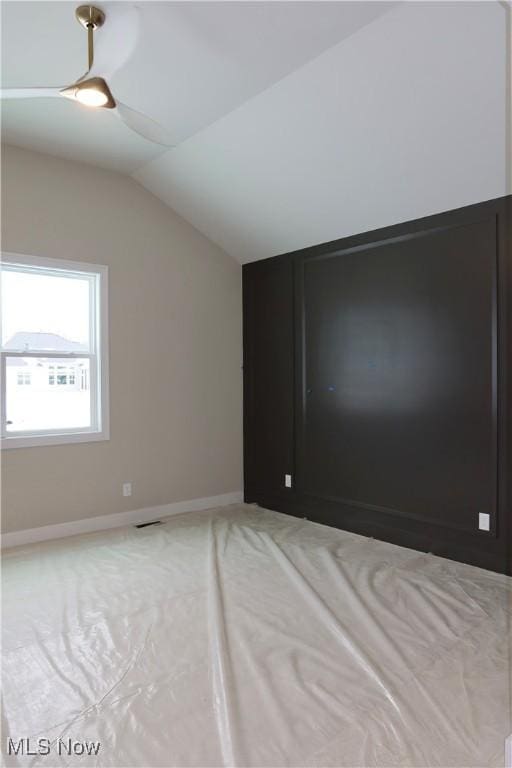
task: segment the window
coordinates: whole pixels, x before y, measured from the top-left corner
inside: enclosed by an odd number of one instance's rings
[[[75,385],[76,377],[76,371],[83,365],[78,362],[77,363],[69,366],[60,365],[56,366],[50,365],[49,368],[48,382],[50,386],[56,385],[71,386]]]
[[[20,386],[30,385],[31,383],[31,374],[28,372],[18,372],[17,377],[17,385]]]
[[[4,254],[0,270],[2,307],[1,360],[2,448],[9,448],[108,439],[107,268],[102,266],[9,254]]]

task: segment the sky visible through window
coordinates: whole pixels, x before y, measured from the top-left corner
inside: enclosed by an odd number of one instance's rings
[[[88,279],[33,274],[26,272],[2,271],[2,340],[4,344],[18,332],[40,332],[57,334],[69,340],[85,344],[89,344],[89,283]]]

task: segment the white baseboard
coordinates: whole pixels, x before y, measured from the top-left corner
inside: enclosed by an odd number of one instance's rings
[[[243,491],[236,491],[229,493],[211,497],[188,500],[151,507],[89,518],[75,521],[6,533],[1,536],[1,547],[6,548],[23,545],[85,533],[115,528],[141,522],[147,522],[169,516],[188,512],[199,511],[243,502]]]

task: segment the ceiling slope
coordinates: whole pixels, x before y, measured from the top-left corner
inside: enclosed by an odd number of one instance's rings
[[[506,10],[499,2],[411,3],[396,6],[360,30],[178,146],[145,165],[133,176],[236,259],[246,262],[506,194],[507,117],[506,112]]]
[[[106,15],[106,23],[96,34],[96,51],[101,60],[122,63],[107,78],[115,97],[161,123],[169,132],[173,145],[182,142],[384,13],[394,3],[382,2],[99,2]],[[28,99],[2,102],[2,137],[5,142],[130,173],[164,149],[140,138],[104,111],[92,111],[63,99]],[[77,2],[8,2],[1,3],[2,21],[1,71],[2,87],[68,85],[84,73],[86,58],[86,38],[74,15]],[[122,35],[126,16],[136,16],[136,23],[126,25],[132,34]]]

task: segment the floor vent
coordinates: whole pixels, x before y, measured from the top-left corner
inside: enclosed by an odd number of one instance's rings
[[[154,521],[136,524],[135,525],[134,527],[139,528],[143,528],[149,526],[159,525],[161,524],[161,520],[158,520]]]

